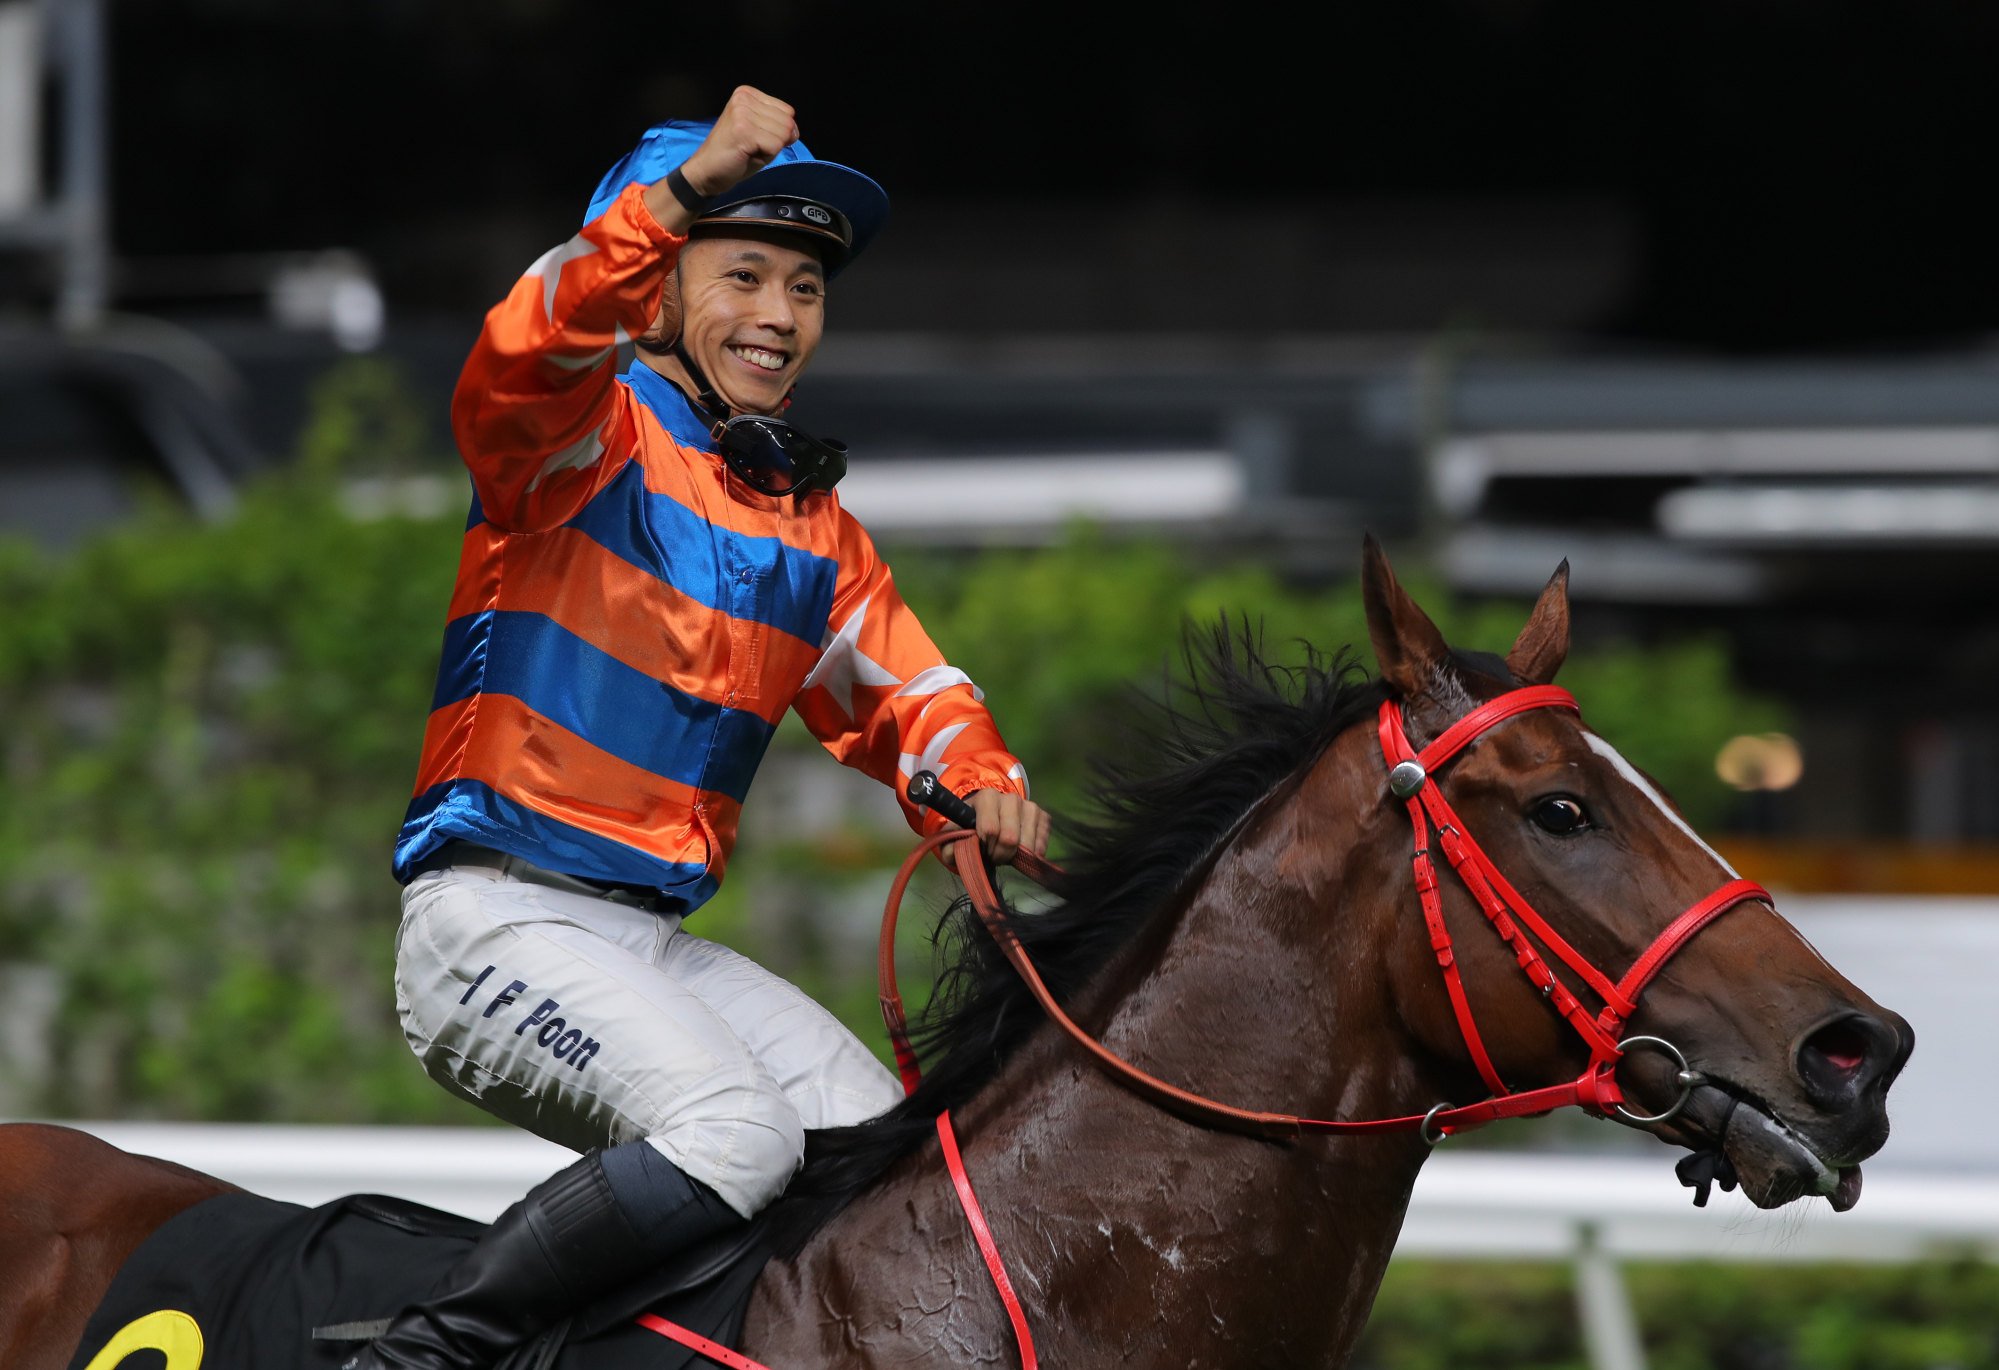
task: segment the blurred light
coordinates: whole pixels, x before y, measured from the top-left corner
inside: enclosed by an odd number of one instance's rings
[[[1793,787],[1803,775],[1802,752],[1794,739],[1782,732],[1756,735],[1739,735],[1724,743],[1716,756],[1715,771],[1724,782],[1741,791],[1780,791]]]
[[[41,193],[40,159],[42,151],[41,64],[43,48],[40,13],[34,4],[10,0],[0,4],[0,221],[30,214],[39,206]]]
[[[362,522],[392,518],[433,519],[464,509],[467,497],[466,483],[462,477],[434,475],[360,477],[344,482],[339,495],[341,507],[349,518]]]
[[[353,352],[371,351],[380,342],[386,317],[382,295],[365,263],[352,253],[330,250],[299,263],[284,265],[271,279],[268,296],[273,317],[284,327],[327,332],[341,349]]]
[[[1536,596],[1557,563],[1567,557],[1575,573],[1576,595],[1641,603],[1751,603],[1768,594],[1769,573],[1748,557],[1676,545],[1654,537],[1575,529],[1500,528],[1475,526],[1450,534],[1439,557],[1442,568],[1452,584],[1481,593]]]
[[[1644,430],[1515,431],[1454,438],[1441,451],[1443,470],[1434,478],[1449,484],[1441,499],[1506,478],[1645,478],[1663,476],[1745,479],[1842,475],[1858,479],[1917,476],[1972,477],[1999,474],[1999,427],[1960,426],[1884,427],[1844,429],[1743,429],[1667,428]]]
[[[1489,443],[1476,440],[1456,439],[1444,443],[1437,452],[1431,471],[1432,493],[1441,511],[1456,519],[1467,519],[1476,513],[1484,499],[1493,472],[1488,453]]]
[[[1242,468],[1229,454],[1201,452],[1107,453],[957,460],[898,460],[856,464],[840,486],[841,501],[871,528],[946,527],[1047,527],[1078,517],[1111,523],[1197,521],[1242,511],[1248,485]]]
[[[1989,485],[1930,485],[1916,486],[1743,486],[1682,489],[1662,496],[1656,509],[1661,530],[1675,538],[1745,542],[1809,543],[1938,540],[1981,543],[1999,540],[1999,489]]]

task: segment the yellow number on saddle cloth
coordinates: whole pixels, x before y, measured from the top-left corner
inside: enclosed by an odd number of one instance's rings
[[[143,1316],[127,1324],[111,1337],[86,1366],[84,1370],[113,1370],[135,1353],[151,1350],[163,1353],[165,1358],[164,1370],[198,1370],[204,1355],[204,1341],[198,1325],[190,1315],[176,1310],[164,1309]]]

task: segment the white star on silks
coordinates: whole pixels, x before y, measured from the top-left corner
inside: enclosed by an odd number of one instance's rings
[[[542,278],[545,314],[550,322],[554,322],[553,307],[563,268],[568,262],[595,253],[599,248],[579,233],[565,243],[550,249],[534,262],[523,275]]]
[[[527,488],[531,493],[551,476],[565,469],[585,469],[595,463],[606,449],[597,430],[593,430],[578,442],[549,456]]]
[[[618,347],[633,340],[621,321],[614,324],[612,344],[586,354],[573,356],[555,352],[547,353],[549,363],[565,371],[578,371],[595,368],[614,355]]]
[[[943,762],[943,754],[960,733],[969,726],[969,720],[942,728],[931,740],[921,754],[901,753],[898,760],[899,771],[905,777],[912,777],[920,771],[927,770],[941,778],[949,763]]]
[[[857,643],[870,603],[870,599],[863,602],[836,633],[829,633],[822,647],[822,657],[805,679],[802,689],[822,685],[850,719],[858,719],[852,702],[855,686],[900,686],[902,680],[863,653]]]

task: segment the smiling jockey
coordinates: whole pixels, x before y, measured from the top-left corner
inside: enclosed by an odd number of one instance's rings
[[[453,427],[475,490],[414,797],[394,857],[405,890],[396,969],[399,1014],[413,1049],[442,1086],[539,1135],[587,1153],[508,1209],[463,1261],[350,1366],[482,1367],[595,1296],[756,1211],[779,1193],[801,1161],[805,1129],[862,1122],[900,1097],[893,1076],[820,1005],[748,959],[680,930],[721,881],[749,781],[787,707],[841,760],[888,784],[926,768],[972,799],[988,856],[1045,848],[1048,825],[970,680],[946,663],[901,599],[868,536],[832,493],[845,453],[777,419],[822,335],[827,281],[858,255],[886,219],[887,197],[870,178],[807,153],[787,104],[741,87],[714,124],[659,124],[603,179],[580,234],[542,257],[489,315],[453,398]],[[611,360],[622,342],[637,342],[638,362],[617,376]],[[920,831],[940,822],[901,803]]]

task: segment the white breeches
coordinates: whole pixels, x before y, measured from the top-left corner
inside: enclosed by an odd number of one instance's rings
[[[396,969],[397,1006],[406,1036],[431,1078],[488,1111],[556,1143],[581,1151],[643,1138],[747,1217],[779,1194],[801,1162],[805,1129],[856,1123],[886,1110],[902,1096],[894,1076],[831,1014],[793,985],[725,947],[679,931],[679,919],[522,880],[479,866],[458,866],[421,874],[404,890]]]

